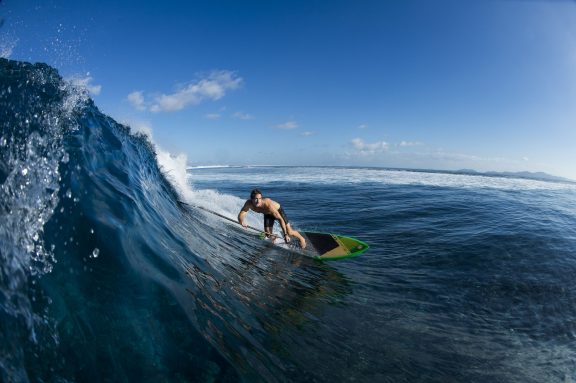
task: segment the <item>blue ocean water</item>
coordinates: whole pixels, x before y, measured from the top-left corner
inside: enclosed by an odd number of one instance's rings
[[[53,68],[0,59],[0,382],[187,382],[313,382],[336,381],[379,382],[572,382],[576,376],[576,213],[574,184],[467,174],[359,168],[309,167],[256,167],[172,168],[149,140],[101,113],[85,93],[63,82]],[[295,228],[338,233],[359,238],[372,247],[357,258],[333,262],[319,262],[261,241],[251,232],[179,200],[234,218],[252,187],[281,203]],[[250,213],[249,224],[261,227],[262,218]]]

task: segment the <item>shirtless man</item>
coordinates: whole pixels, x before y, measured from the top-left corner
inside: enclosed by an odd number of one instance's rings
[[[242,226],[247,227],[248,225],[244,223],[244,218],[249,210],[264,214],[264,226],[265,232],[268,236],[272,235],[273,227],[275,220],[278,220],[284,234],[284,239],[288,244],[290,241],[290,236],[297,237],[303,250],[306,246],[306,241],[298,231],[292,229],[283,209],[279,203],[269,198],[263,198],[261,192],[257,189],[255,189],[251,192],[250,199],[246,201],[238,216],[238,221]]]

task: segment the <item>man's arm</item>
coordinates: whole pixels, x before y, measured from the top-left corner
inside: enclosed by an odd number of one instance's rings
[[[238,215],[238,221],[243,227],[247,227],[247,224],[244,223],[244,219],[246,215],[250,208],[249,201],[246,201],[244,205]]]

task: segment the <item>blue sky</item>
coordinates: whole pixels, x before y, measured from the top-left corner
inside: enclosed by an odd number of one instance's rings
[[[191,165],[222,164],[316,165],[354,165],[459,170],[542,171],[576,180],[576,1],[501,0],[307,1],[113,1],[1,0],[0,52],[3,57],[34,62],[45,62],[57,68],[64,77],[73,78],[91,88],[97,107],[117,120],[151,133],[155,143],[172,154],[185,153]]]

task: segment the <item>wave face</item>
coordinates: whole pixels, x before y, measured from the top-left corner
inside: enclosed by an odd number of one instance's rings
[[[0,380],[4,382],[48,381],[179,381],[183,377],[192,381],[236,379],[237,373],[200,332],[197,299],[201,299],[200,287],[189,275],[191,270],[213,276],[210,266],[195,253],[194,239],[207,232],[198,219],[178,207],[175,191],[159,170],[152,145],[143,137],[131,135],[128,129],[99,112],[84,92],[65,83],[54,69],[42,64],[37,65],[0,59],[0,148],[0,221]]]

